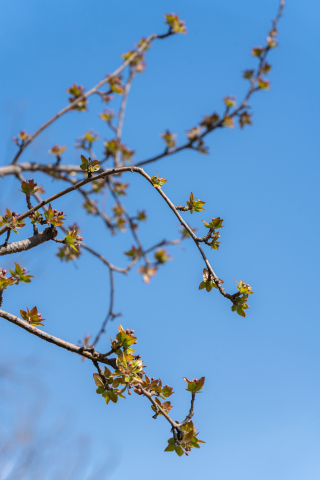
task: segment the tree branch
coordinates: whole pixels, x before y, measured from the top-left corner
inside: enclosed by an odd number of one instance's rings
[[[45,242],[54,239],[58,232],[55,227],[48,227],[41,232],[26,239],[8,244],[9,245],[0,247],[0,256],[2,256],[20,252],[29,250],[30,249],[36,247]]]
[[[29,324],[25,321],[20,318],[13,315],[5,311],[0,310],[0,317],[1,317],[18,326],[23,329],[47,342],[54,344],[59,347],[80,355],[85,357],[91,360],[97,360],[102,363],[112,366],[114,368],[116,368],[116,359],[107,359],[103,354],[94,351],[94,354],[84,348],[65,341],[59,338],[42,331],[35,327]]]
[[[142,176],[154,187],[151,177],[141,168],[133,166],[126,167],[121,167],[109,169],[93,177],[85,179],[70,187],[56,194],[41,202],[28,211],[16,218],[18,223],[19,222],[47,204],[73,191],[78,189],[84,185],[100,178],[119,173],[128,172],[140,174]],[[225,290],[221,285],[219,279],[213,270],[207,258],[199,244],[198,238],[189,226],[183,219],[171,201],[164,193],[161,188],[156,188],[157,191],[162,197],[178,219],[180,223],[187,231],[197,246],[218,290],[223,296],[229,299],[233,302],[235,297],[225,292]],[[0,229],[0,236],[10,228],[6,226]]]

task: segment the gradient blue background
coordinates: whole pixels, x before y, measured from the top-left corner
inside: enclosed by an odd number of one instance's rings
[[[29,365],[43,382],[47,407],[41,421],[44,429],[55,418],[67,418],[70,430],[90,437],[94,454],[89,462],[107,461],[104,478],[161,479],[179,476],[228,480],[319,480],[320,415],[318,290],[319,286],[319,103],[318,29],[319,2],[289,1],[279,27],[280,48],[271,52],[271,91],[258,93],[253,100],[253,126],[240,130],[223,129],[208,137],[209,156],[186,152],[146,167],[148,174],[158,172],[168,180],[164,190],[176,204],[183,204],[191,191],[206,202],[206,212],[186,217],[192,225],[201,228],[201,220],[219,216],[224,219],[219,252],[207,252],[214,269],[225,282],[227,291],[235,291],[235,277],[250,283],[254,291],[246,319],[231,312],[229,302],[215,291],[209,294],[198,290],[203,264],[195,246],[188,240],[183,247],[169,250],[175,260],[166,264],[147,286],[134,271],[126,278],[116,277],[116,311],[123,312],[122,325],[134,329],[139,338],[138,349],[146,364],[148,374],[161,378],[175,388],[173,418],[182,419],[190,405],[182,377],[206,376],[205,388],[196,400],[195,424],[206,444],[186,458],[163,452],[170,434],[167,423],[160,418],[153,420],[148,402],[136,396],[107,407],[95,393],[92,364],[33,337],[4,320],[0,321],[1,357],[7,361],[37,358],[35,366]],[[243,96],[247,85],[240,73],[254,64],[249,49],[263,42],[278,7],[278,1],[246,0],[202,0],[122,1],[66,1],[45,2],[30,0],[1,3],[1,165],[10,162],[16,150],[11,139],[21,128],[31,132],[67,103],[66,89],[75,81],[89,88],[119,65],[121,55],[145,34],[164,32],[163,13],[174,11],[187,21],[188,33],[154,43],[147,55],[147,73],[137,76],[130,95],[124,129],[124,142],[136,151],[136,162],[163,150],[160,134],[168,127],[183,142],[185,131],[207,114],[223,109],[222,97],[229,94]],[[73,343],[98,329],[108,305],[108,272],[98,261],[84,253],[76,268],[55,258],[56,244],[46,244],[34,251],[1,260],[1,267],[8,267],[18,260],[36,276],[32,284],[8,289],[3,308],[17,315],[20,309],[36,304],[46,320],[44,330]],[[90,98],[89,113],[71,112],[45,131],[26,151],[20,161],[51,161],[48,149],[55,143],[69,146],[62,161],[78,164],[79,151],[73,149],[74,139],[92,127],[103,137],[111,137],[97,115],[103,109],[98,98]],[[141,179],[127,175],[132,187],[126,203],[131,212],[147,206],[148,222],[139,229],[145,245],[177,235],[177,221],[156,193]],[[132,245],[130,234],[110,238],[100,220],[85,217],[81,224],[85,241],[118,265],[127,265],[122,252]],[[10,204],[12,209],[25,211],[15,178],[1,180],[0,212]],[[55,205],[68,213],[69,223],[78,218],[82,200],[75,192]],[[99,348],[108,349],[108,338],[115,335],[118,319],[108,326],[108,331]],[[60,185],[39,176],[48,193],[57,191]],[[23,395],[23,387],[16,384],[15,395]]]

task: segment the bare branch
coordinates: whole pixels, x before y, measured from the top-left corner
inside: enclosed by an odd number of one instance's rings
[[[184,421],[179,424],[180,427],[184,425],[190,421],[194,414],[194,404],[196,393],[197,392],[192,392],[191,395],[191,404],[189,412]]]

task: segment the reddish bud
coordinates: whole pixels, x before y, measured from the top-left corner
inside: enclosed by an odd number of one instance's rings
[[[6,275],[7,271],[6,269],[3,269],[2,272],[3,275]]]

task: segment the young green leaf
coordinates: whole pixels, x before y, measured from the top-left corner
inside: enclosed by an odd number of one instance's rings
[[[159,175],[157,171],[157,176],[151,176],[151,180],[153,184],[153,186],[157,188],[160,188],[168,181],[164,178],[159,178]]]
[[[37,307],[35,306],[29,311],[28,307],[26,311],[20,310],[20,313],[23,319],[28,323],[33,326],[43,326],[42,322],[46,319],[42,318],[41,317],[41,313],[38,313]]]

